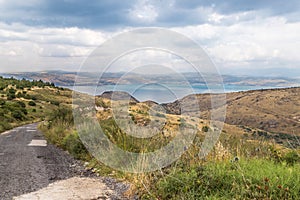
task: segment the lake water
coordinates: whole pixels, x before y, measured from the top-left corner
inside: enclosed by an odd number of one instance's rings
[[[217,87],[212,87],[209,89],[204,85],[192,85],[191,87],[184,85],[170,85],[166,86],[156,85],[135,85],[108,85],[98,86],[97,88],[90,86],[77,86],[76,88],[70,87],[66,87],[70,89],[75,89],[80,92],[85,93],[92,95],[99,95],[106,91],[123,91],[128,93],[140,101],[151,100],[160,103],[165,103],[172,102],[176,100],[184,97],[190,94],[212,93],[229,92],[234,92],[251,90],[275,88],[276,87],[258,86],[254,86],[228,85],[224,85],[224,90]]]

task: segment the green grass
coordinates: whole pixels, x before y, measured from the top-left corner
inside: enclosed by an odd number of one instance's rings
[[[142,197],[146,199],[156,198],[161,199],[300,199],[300,165],[288,166],[282,163],[274,163],[273,161],[261,159],[255,159],[243,160],[243,159],[237,162],[210,162],[203,165],[193,166],[186,166],[182,168],[174,168],[156,183],[155,187],[151,188],[152,195],[146,194]]]

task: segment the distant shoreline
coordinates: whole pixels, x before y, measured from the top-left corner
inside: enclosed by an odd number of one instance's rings
[[[113,87],[116,85],[107,85],[105,86],[99,86],[95,93],[95,86],[77,86],[78,92],[80,92],[95,96],[99,96],[105,92],[117,91],[120,92],[125,92],[129,94],[136,99],[141,102],[148,101],[153,101],[160,104],[166,103],[170,103],[183,98],[189,95],[198,94],[214,94],[223,93],[223,92],[211,90],[211,91],[206,88],[190,88],[188,89],[180,87],[178,88],[171,88],[177,90],[177,96],[172,95],[172,93],[166,94],[166,90],[157,90],[157,88],[143,89],[140,91],[132,91],[135,85],[121,85],[116,89]],[[243,86],[245,87],[238,86],[234,86],[229,88],[225,86],[224,93],[229,94],[227,93],[250,92],[259,91],[287,89],[300,87],[300,86],[282,87],[271,86],[267,87],[257,86]],[[69,89],[74,90],[74,86],[59,86]],[[194,89],[194,91],[191,90]]]
[[[161,103],[169,103],[191,94],[218,93],[225,93],[246,91],[266,89],[287,88],[300,86],[300,79],[277,77],[256,77],[244,76],[222,75],[223,83],[225,90],[218,88],[212,88],[209,90],[203,77],[199,77],[195,74],[189,73],[183,73],[185,78],[181,80],[174,76],[166,75],[165,76],[157,75],[148,76],[139,74],[132,74],[124,78],[122,73],[107,73],[98,81],[99,77],[96,77],[94,73],[80,73],[80,82],[76,82],[77,78],[77,72],[51,71],[47,71],[45,72],[35,72],[13,73],[2,73],[1,75],[7,77],[14,77],[18,79],[24,78],[30,80],[40,80],[53,83],[57,86],[66,88],[73,89],[75,83],[79,92],[87,93],[91,95],[99,95],[106,91],[123,91],[128,93],[142,101],[152,100]],[[95,85],[100,85],[97,90],[95,93]],[[209,74],[207,78],[214,78]],[[155,85],[160,85],[160,87],[154,86]]]

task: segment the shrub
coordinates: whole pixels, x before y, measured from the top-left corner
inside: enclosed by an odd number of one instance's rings
[[[28,94],[26,94],[22,97],[29,100],[31,99],[31,96]]]
[[[62,147],[66,150],[72,155],[76,158],[79,159],[84,159],[88,153],[85,147],[82,143],[76,131],[72,133],[68,134],[67,135],[63,140],[62,145]]]
[[[18,98],[22,98],[24,95],[20,92],[18,92],[16,96]]]
[[[24,117],[20,111],[18,110],[14,110],[16,111],[13,111],[11,115],[12,115],[12,117],[18,120],[22,120]]]
[[[23,108],[27,107],[26,106],[24,102],[20,101],[16,102]]]
[[[31,106],[36,106],[36,103],[33,101],[29,101],[28,105]]]
[[[52,101],[50,102],[52,105],[59,106],[60,104],[60,102],[56,101]]]
[[[31,98],[33,101],[37,100],[37,97],[35,96],[31,96]]]
[[[6,102],[2,99],[0,99],[0,103],[1,107],[3,104],[4,106]]]
[[[8,93],[7,96],[7,100],[12,100],[16,98],[16,95],[12,93]]]
[[[20,112],[23,112],[26,116],[28,113],[28,111],[24,108],[19,109],[22,111]]]
[[[0,117],[4,117],[5,111],[6,110],[0,109]],[[1,120],[1,119],[0,118],[0,120]]]
[[[295,163],[300,162],[300,157],[297,151],[293,150],[295,151],[291,151],[286,154],[283,158],[284,162],[285,160],[287,164],[291,166],[293,166]]]
[[[16,88],[19,89],[23,90],[25,88],[23,86],[19,85],[17,85]]]
[[[9,94],[15,94],[16,92],[16,90],[12,88],[9,88],[8,91]]]
[[[73,126],[74,121],[73,116],[73,112],[71,108],[67,107],[61,107],[53,111],[53,113],[51,115],[49,120],[52,121],[52,125],[54,125],[58,123],[64,124],[66,127],[66,129],[71,128],[69,127]]]
[[[207,126],[203,126],[202,129],[203,132],[208,132],[209,131],[209,127]]]
[[[11,129],[12,127],[8,122],[4,121],[0,121],[0,133],[7,130]]]

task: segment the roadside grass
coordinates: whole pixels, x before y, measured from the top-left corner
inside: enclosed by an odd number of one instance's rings
[[[61,148],[66,150],[77,159],[87,160],[91,159],[85,147],[82,143],[77,133],[74,129],[74,123],[72,110],[70,106],[64,106],[60,105],[57,109],[52,111],[52,115],[48,116],[47,121],[39,124],[39,128],[44,134],[47,140]]]
[[[142,199],[214,199],[299,199],[300,184],[300,174],[299,176],[300,165],[288,166],[283,163],[276,163],[273,161],[263,159],[242,159],[238,161],[232,162],[225,161],[221,162],[209,162],[203,165],[186,166],[174,169],[157,182],[152,190],[152,195],[145,194]]]

